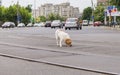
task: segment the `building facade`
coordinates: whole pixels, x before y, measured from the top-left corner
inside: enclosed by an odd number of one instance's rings
[[[54,5],[50,3],[44,4],[45,5],[40,5],[42,6],[37,9],[38,10],[33,10],[33,16],[34,16],[34,17],[42,16],[48,17],[48,15],[52,13],[55,14],[59,14],[61,16],[66,18],[71,17],[79,17],[79,12],[80,14],[79,9],[80,8],[76,7],[70,6],[70,3],[68,2],[64,3],[62,3],[60,4]],[[35,15],[37,16],[35,16],[34,15],[37,14]],[[35,12],[36,12],[37,13],[35,13]]]

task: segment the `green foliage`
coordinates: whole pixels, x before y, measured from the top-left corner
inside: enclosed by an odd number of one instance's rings
[[[65,19],[66,18],[62,17],[58,14],[51,13],[50,15],[49,13],[47,20],[53,21],[54,20],[59,20],[64,21]]]
[[[118,9],[119,11],[120,9],[120,0],[110,0],[110,5],[115,5]]]
[[[25,9],[29,11],[30,12],[32,12],[32,5],[30,3]]]
[[[5,7],[1,6],[0,7],[0,21],[4,21],[5,20],[4,16],[6,11]]]
[[[1,7],[0,8],[0,15],[1,13],[0,17],[0,21],[4,21],[3,22],[7,21],[11,21],[16,23],[17,25],[17,12],[21,17],[21,22],[26,23],[30,22],[31,14],[28,10],[27,11],[25,7],[21,7],[20,5],[14,5],[12,6],[7,7],[9,8]]]
[[[94,9],[94,20],[97,21],[103,21],[104,19],[104,7],[102,6],[98,6],[97,6],[95,11]]]
[[[17,22],[15,21],[17,13],[17,9],[15,5],[13,6],[9,6],[11,7],[6,8],[6,11],[4,17],[5,17],[5,21],[8,21]]]
[[[54,19],[55,21],[55,16],[52,12],[50,15],[49,13],[47,20],[53,21]]]
[[[44,16],[40,16],[40,20],[41,22],[45,22],[46,21],[46,17]]]
[[[88,7],[84,9],[82,17],[83,21],[85,18],[86,20],[90,20],[92,15],[92,8],[90,7]]]
[[[31,13],[28,13],[30,12],[23,7],[21,7],[19,11],[21,18],[23,19],[20,21],[26,24],[29,22],[30,22],[31,17]]]

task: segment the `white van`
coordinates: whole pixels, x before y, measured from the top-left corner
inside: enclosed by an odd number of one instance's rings
[[[88,26],[88,20],[83,20],[82,23],[83,26]]]

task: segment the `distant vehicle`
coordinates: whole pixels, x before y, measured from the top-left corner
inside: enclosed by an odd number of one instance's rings
[[[58,28],[63,28],[63,25],[61,21],[59,20],[54,20],[51,24],[51,28],[60,27]]]
[[[13,22],[5,22],[2,26],[2,28],[14,28],[15,27],[15,23]]]
[[[46,27],[51,27],[51,21],[46,21],[45,26]]]
[[[72,28],[76,28],[77,30],[82,29],[82,25],[80,25],[80,23],[78,19],[79,18],[67,18],[65,25],[65,30],[69,29],[70,30]]]
[[[36,23],[32,26],[37,27],[41,26],[40,25],[40,23]]]
[[[93,25],[93,21],[89,21],[89,25]]]
[[[65,21],[62,21],[63,26],[65,26]]]
[[[88,26],[88,20],[83,20],[82,23],[83,26]]]
[[[100,21],[96,21],[95,23],[94,21],[94,26],[98,26],[102,25],[102,22]]]
[[[34,26],[37,27],[44,27],[45,25],[45,23],[43,22],[39,23],[35,23]]]
[[[28,27],[32,27],[34,25],[32,23],[28,23],[27,26]]]
[[[41,22],[39,23],[41,27],[45,27],[45,23],[43,22]]]
[[[20,23],[16,26],[19,27],[25,27],[25,24],[24,23]]]

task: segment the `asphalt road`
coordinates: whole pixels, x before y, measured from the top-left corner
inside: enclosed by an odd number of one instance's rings
[[[33,62],[21,60],[12,58],[4,57],[0,56],[0,75],[102,75],[102,74],[90,72],[80,70],[67,68],[63,67],[54,66],[52,65],[48,65],[46,64]]]
[[[68,70],[64,67],[59,68],[61,64],[66,66],[70,65],[72,65],[72,67],[79,66],[78,68],[82,66],[85,70],[86,66],[89,70],[93,70],[97,71],[98,70],[103,71],[114,72],[119,73],[119,64],[120,48],[120,31],[118,30],[112,30],[108,28],[102,27],[95,27],[90,26],[86,27],[82,27],[84,28],[81,30],[67,30],[66,32],[70,34],[71,37],[73,42],[73,46],[71,47],[67,47],[63,46],[62,48],[56,46],[55,35],[55,33],[54,35],[56,29],[47,28],[41,27],[28,27],[22,28],[4,29],[0,29],[0,53],[3,54],[7,54],[11,56],[15,56],[25,58],[29,58],[34,60],[45,62],[43,61],[48,61],[49,63],[58,64],[56,68],[52,65],[48,64],[41,65],[46,68],[45,69],[42,73],[37,71],[42,69],[38,67],[37,68],[32,64],[37,64],[37,66],[39,66],[44,63],[38,63],[26,61],[20,59],[16,59],[4,57],[0,57],[2,63],[0,63],[0,65],[2,65],[1,71],[2,75],[9,75],[15,72],[16,74],[14,75],[21,75],[21,73],[23,73],[22,75],[33,75],[33,72],[37,74],[36,75],[68,75],[99,75],[99,73],[90,72],[71,68],[70,71]],[[30,64],[25,66],[29,68],[25,69],[19,70],[24,67],[20,65],[26,62]],[[45,74],[47,70],[48,70],[47,68],[50,66],[54,67],[51,69],[53,70],[49,70],[51,72],[47,72],[49,74]],[[110,61],[112,66],[109,67],[108,66],[106,61]],[[13,68],[13,66],[18,66],[19,67],[20,69],[18,70],[19,72],[16,71],[18,67]],[[110,67],[114,67],[113,66],[117,66],[118,68],[114,70]],[[79,58],[85,58],[88,60],[87,61],[82,59],[78,61]],[[103,67],[99,67],[99,65],[104,66],[106,65],[107,66],[107,68]],[[96,59],[97,59],[100,58],[100,59],[97,63]],[[11,72],[7,70],[11,68]],[[95,64],[93,65],[89,65],[93,63]],[[9,65],[13,64],[15,65],[11,66]],[[10,67],[3,66],[5,65],[9,66]],[[32,67],[32,71],[27,69],[31,69]],[[83,63],[85,62],[90,62],[88,63]],[[8,62],[8,61],[12,61],[13,62]],[[16,62],[19,64],[15,64]],[[8,63],[12,63],[10,64],[8,65]],[[45,67],[47,65],[48,67]],[[28,74],[25,73],[28,72]],[[104,60],[102,59],[105,58]],[[96,62],[91,62],[94,61]],[[61,70],[62,68],[62,72]]]
[[[120,56],[120,31],[116,30],[113,30],[107,29],[103,27],[83,27],[83,29],[81,30],[68,30],[65,32],[69,33],[73,41],[73,47],[69,48],[67,47],[63,47],[62,49],[65,50],[73,51],[77,52],[81,51],[83,52],[87,52],[95,54],[101,54],[115,56]],[[22,28],[6,29],[0,29],[1,32],[0,33],[1,34],[0,38],[0,42],[15,44],[21,45],[25,45],[39,47],[54,49],[61,49],[61,48],[57,47],[56,45],[55,34],[54,34],[56,29],[47,28],[41,27],[35,27],[31,28],[27,27],[29,28]]]

